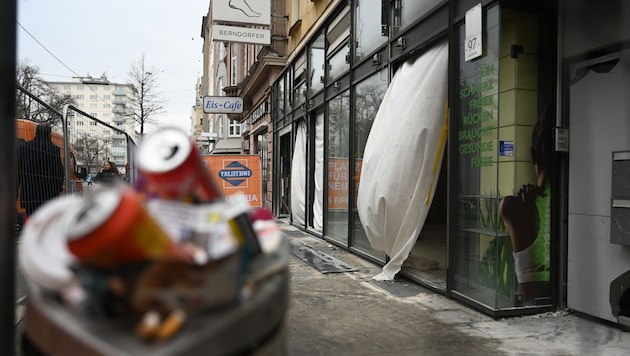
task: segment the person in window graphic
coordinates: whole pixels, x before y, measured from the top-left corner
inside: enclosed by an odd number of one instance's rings
[[[548,105],[533,127],[531,153],[536,175],[536,183],[523,185],[516,196],[505,196],[500,203],[499,212],[509,232],[512,244],[515,270],[519,288],[519,292],[525,300],[532,300],[542,297],[549,297],[550,265],[550,202],[551,198],[550,183],[550,168],[553,152],[553,136],[554,114]]]
[[[20,190],[20,203],[26,211],[27,216],[31,216],[39,207],[48,201],[56,197],[63,191],[64,175],[64,168],[61,159],[60,148],[51,142],[51,126],[46,123],[41,123],[36,127],[35,136],[32,140],[20,144],[17,149],[18,177],[18,182]]]
[[[114,183],[120,180],[120,175],[118,171],[117,167],[115,163],[111,161],[106,161],[100,168],[98,173],[94,179],[96,182],[103,183]]]

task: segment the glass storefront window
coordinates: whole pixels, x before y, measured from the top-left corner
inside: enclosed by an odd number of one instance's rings
[[[310,67],[311,69],[309,75],[309,95],[312,95],[323,88],[324,84],[324,79],[325,73],[324,69],[325,57],[325,37],[322,33],[313,43],[310,50]]]
[[[437,5],[443,1],[441,0],[425,0],[421,1],[415,0],[401,0],[401,5],[399,10],[395,12],[395,17],[399,17],[395,20],[394,33],[409,26],[427,13]]]
[[[459,86],[459,118],[451,121],[451,125],[457,132],[458,141],[454,142],[459,154],[459,184],[458,233],[453,264],[455,279],[453,289],[494,309],[497,307],[497,292],[505,294],[505,298],[509,299],[513,290],[513,269],[508,266],[513,266],[509,236],[499,224],[498,208],[500,199],[497,189],[498,160],[497,153],[497,141],[499,121],[498,113],[499,73],[499,28],[498,23],[499,11],[497,6],[488,10],[484,40],[484,55],[473,61],[464,62],[464,25],[460,25]]]
[[[305,102],[306,96],[306,82],[304,81],[299,84],[295,86],[293,98],[294,100],[293,104],[293,108],[295,109]]]
[[[296,60],[294,64],[294,70],[293,74],[294,81],[293,104],[293,109],[295,109],[305,102],[306,94],[306,81],[307,61],[307,57],[305,53],[302,53]]]
[[[328,63],[329,69],[327,78],[329,83],[333,81],[349,70],[350,66],[348,61],[350,52],[349,45],[347,44],[342,48],[330,58]]]
[[[293,106],[294,99],[293,94],[293,82],[294,84],[293,77],[293,72],[292,68],[287,71],[285,82],[285,91],[284,89],[286,99],[285,104],[285,113],[290,113]]]
[[[388,87],[388,70],[385,68],[359,83],[355,88],[355,111],[354,118],[355,122],[354,129],[355,144],[354,148],[355,156],[355,185],[352,198],[353,204],[353,222],[354,228],[353,245],[352,247],[381,261],[385,261],[385,253],[373,250],[370,245],[359,218],[356,208],[356,198],[360,182],[361,166],[365,145],[377,112]]]
[[[285,111],[285,104],[286,100],[284,87],[285,80],[283,76],[278,82],[278,87],[277,85],[278,90],[277,97],[278,110],[278,114],[277,119],[279,120],[284,117]]]
[[[350,99],[350,95],[349,91],[345,91],[333,99],[328,102],[328,182],[327,223],[326,234],[333,239],[338,241],[347,246],[348,238],[348,212],[350,173],[349,161],[350,153],[349,131]]]
[[[381,4],[381,0],[363,0],[356,2],[355,14],[354,37],[356,44],[355,55],[357,60],[363,59],[387,41],[387,36],[381,36],[381,16],[380,11],[375,11],[376,8],[380,9]]]
[[[471,61],[464,61],[465,24],[459,27],[459,77],[457,115],[450,123],[456,138],[455,146],[458,153],[458,182],[455,195],[458,200],[457,225],[452,257],[453,280],[450,285],[453,290],[495,311],[528,305],[543,306],[549,304],[550,249],[549,245],[550,205],[550,187],[535,176],[532,158],[536,156],[537,139],[532,133],[545,131],[537,120],[538,92],[545,84],[539,82],[538,62],[534,52],[511,56],[509,48],[518,33],[536,33],[536,20],[512,10],[500,10],[498,5],[485,10],[483,56]],[[532,36],[527,48],[538,48],[536,37]]]

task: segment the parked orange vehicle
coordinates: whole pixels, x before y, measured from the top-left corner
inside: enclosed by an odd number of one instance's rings
[[[35,133],[38,123],[30,120],[22,119],[16,119],[16,140],[18,145],[24,142],[32,140],[35,136]],[[86,175],[78,172],[75,159],[70,146],[68,146],[70,154],[70,179],[73,185],[73,194],[83,194],[83,184],[82,180]],[[54,131],[51,134],[51,141],[59,148],[63,165],[66,170],[64,158],[65,157],[63,135]],[[16,207],[18,222],[19,226],[23,222],[26,214],[25,209],[21,206],[20,199],[20,193],[18,190],[17,195]],[[67,182],[64,182],[62,194],[65,194],[67,190]]]

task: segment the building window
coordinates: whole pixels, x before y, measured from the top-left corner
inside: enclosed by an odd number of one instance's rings
[[[97,104],[95,103],[91,103],[90,105],[90,109],[97,109]]]
[[[84,86],[82,85],[78,85],[77,88],[78,91],[82,91],[84,90]]]
[[[227,54],[226,47],[224,43],[220,43],[219,46],[219,59],[222,60],[227,56]]]
[[[350,15],[349,8],[345,8],[341,13],[331,24],[328,28],[326,35],[328,43],[328,47],[329,53],[333,51],[337,48],[349,37],[350,33]]]
[[[96,91],[98,90],[98,86],[94,85],[91,85],[89,86],[92,91]]]
[[[224,84],[224,77],[220,77],[217,82],[218,84],[218,91],[217,96],[224,96],[225,94],[224,90],[223,92]]]
[[[111,96],[109,95],[105,95],[103,96],[104,100],[108,100],[107,101],[111,100]],[[107,88],[109,88],[108,86]]]
[[[84,99],[84,95],[82,94],[78,94],[80,95],[75,95],[75,98],[78,100],[82,100]]]
[[[233,120],[229,120],[229,134],[228,132],[229,137],[240,137],[240,130],[241,126],[240,122]]]
[[[65,91],[69,91],[71,90],[71,86],[69,85],[64,85],[63,87]]]
[[[305,102],[306,94],[306,54],[302,53],[296,60],[294,65],[293,78],[293,84],[294,82],[293,91],[291,97],[292,102],[292,106],[294,109],[298,107]]]
[[[311,45],[310,52],[310,65],[308,87],[309,85],[309,94],[311,95],[324,88],[325,70],[324,72],[325,64],[325,37],[322,33]]]
[[[381,5],[381,1],[375,0],[356,2],[355,15],[355,29],[354,31],[356,43],[355,54],[357,59],[361,59],[364,58],[375,50],[380,46],[386,43],[388,36],[381,36],[381,15],[380,11],[374,11],[374,8]]]
[[[218,128],[218,135],[219,137],[223,137],[224,133],[224,115],[219,115],[217,120]]]
[[[230,73],[231,77],[230,80],[231,86],[236,86],[237,84],[237,59],[238,61],[237,54],[237,44],[232,42],[231,47],[231,69]]]

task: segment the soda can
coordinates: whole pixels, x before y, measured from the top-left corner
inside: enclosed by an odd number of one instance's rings
[[[177,128],[170,127],[161,129],[145,138],[138,148],[138,167],[140,174],[140,180],[146,180],[145,184],[149,185],[149,191],[162,198],[171,199],[183,199],[192,198],[200,202],[211,202],[220,198],[221,196],[190,137],[183,131]]]
[[[73,255],[68,251],[65,233],[67,229],[67,221],[63,218],[65,212],[75,209],[81,203],[81,198],[75,195],[65,195],[54,198],[38,208],[25,225],[20,237],[19,254],[19,262],[26,279],[47,290],[57,291],[71,284],[74,276],[70,266],[76,262]]]
[[[115,189],[104,189],[96,192],[84,198],[74,211],[69,212],[67,238],[68,249],[81,263],[87,266],[108,268],[117,266],[121,264],[161,259],[171,259],[186,260],[186,255],[145,209],[139,195],[129,187],[120,186]]]

